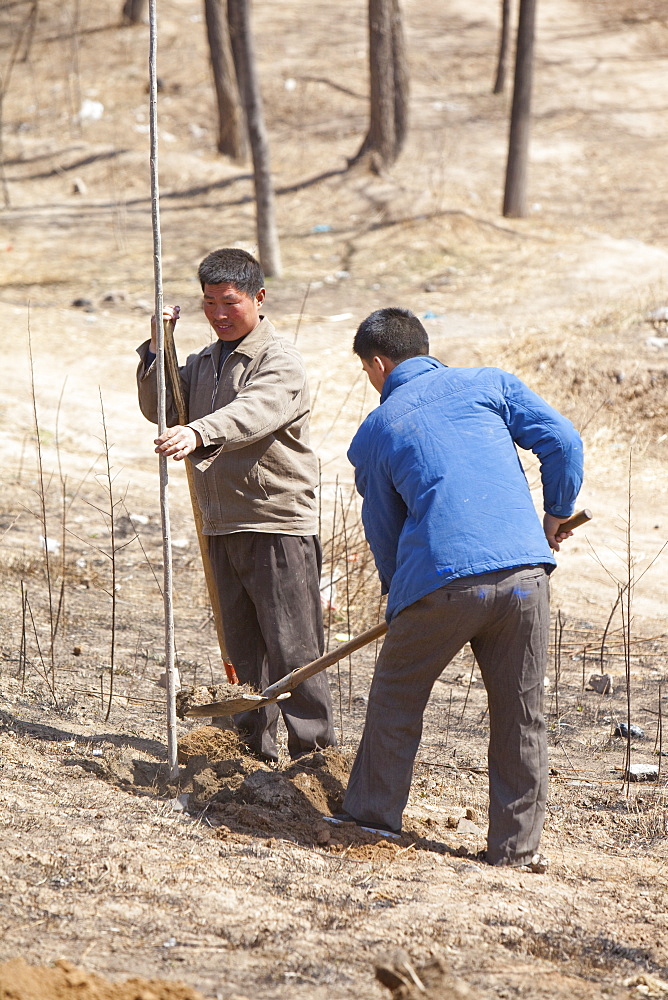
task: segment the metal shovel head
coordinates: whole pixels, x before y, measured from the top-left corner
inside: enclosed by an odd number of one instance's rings
[[[240,697],[193,707],[185,713],[186,717],[209,717],[213,718],[229,716],[249,710],[261,708],[265,706],[290,697],[290,692],[285,692],[273,698],[265,698],[259,694]]]

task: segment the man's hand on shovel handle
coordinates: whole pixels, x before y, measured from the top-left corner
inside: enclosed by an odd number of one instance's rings
[[[176,305],[165,305],[163,308],[163,322],[172,321],[175,325],[178,320],[180,313],[180,306]],[[155,315],[151,316],[151,338],[149,350],[153,354],[157,354],[156,326],[155,321]]]
[[[554,517],[546,513],[543,521],[544,531],[550,547],[558,552],[560,547],[559,543],[572,535],[574,529],[589,522],[593,518],[590,509],[584,508],[566,519]]]
[[[168,457],[172,457],[178,461],[182,460],[196,448],[202,445],[202,440],[198,432],[188,426],[177,425],[167,429],[164,433],[154,440],[156,453]]]

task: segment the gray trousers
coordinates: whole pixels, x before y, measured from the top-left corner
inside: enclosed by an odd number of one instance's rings
[[[241,683],[253,684],[260,691],[293,670],[320,656],[324,650],[322,612],[319,588],[321,551],[317,536],[296,536],[258,532],[241,532],[209,537],[209,551],[218,593],[228,653]],[[336,744],[329,686],[324,672],[299,684],[289,698],[276,704],[234,716],[234,722],[243,739],[252,750],[270,759],[278,759],[276,736],[279,713],[283,715],[288,735],[288,752],[295,758],[318,747],[322,748]]]
[[[370,690],[365,727],[344,800],[344,809],[356,818],[399,830],[410,787],[414,760],[421,739],[423,714],[434,683],[453,656],[469,641],[479,665],[488,696],[490,731],[488,754],[490,799],[487,859],[492,864],[519,865],[527,862],[538,849],[545,813],[548,778],[546,731],[542,711],[549,627],[549,597],[547,573],[541,566],[506,570],[458,579],[427,595],[398,614],[391,623],[380,654]]]

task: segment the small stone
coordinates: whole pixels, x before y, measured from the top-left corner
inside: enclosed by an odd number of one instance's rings
[[[465,815],[466,819],[476,824],[479,823],[479,816],[477,810],[471,807],[467,807]]]
[[[78,646],[74,646],[72,652],[74,656],[80,656],[82,653],[82,649],[81,647],[77,645]]]
[[[482,832],[480,828],[476,824],[466,817],[462,817],[457,824],[457,830],[459,833],[466,834],[480,835]]]
[[[658,765],[648,764],[632,764],[627,770],[625,774],[625,779],[632,782],[649,781],[654,781],[658,780],[659,774],[659,770]]]
[[[83,180],[79,177],[74,179],[72,187],[72,194],[85,195],[87,192],[87,186]]]
[[[608,673],[600,674],[595,673],[591,675],[588,681],[588,686],[597,693],[604,695],[612,695],[613,691],[613,679],[612,675]]]
[[[614,736],[618,737],[627,738],[629,733],[627,724],[623,722],[620,722],[615,725]],[[630,734],[632,738],[639,739],[643,739],[645,736],[645,731],[639,726],[631,723],[630,730]]]
[[[86,298],[81,297],[72,301],[71,305],[74,307],[88,310],[93,308],[93,304],[92,301]]]

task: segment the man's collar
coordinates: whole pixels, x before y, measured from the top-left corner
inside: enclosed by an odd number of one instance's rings
[[[239,345],[235,348],[235,352],[244,354],[248,357],[252,359],[265,342],[271,337],[275,335],[275,329],[270,321],[265,317],[261,315],[259,324],[249,333],[245,336]],[[219,353],[219,344],[225,343],[218,339],[206,347],[202,353],[207,354]]]
[[[394,389],[429,371],[447,367],[433,357],[426,355],[420,355],[405,360],[396,366],[389,374],[384,383],[381,394],[381,404],[385,401]]]

